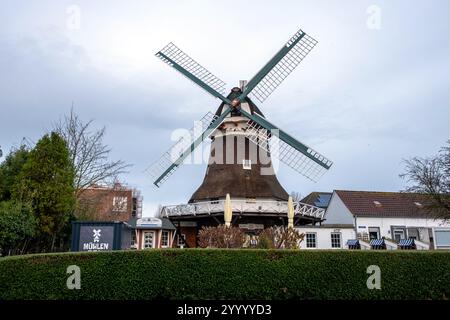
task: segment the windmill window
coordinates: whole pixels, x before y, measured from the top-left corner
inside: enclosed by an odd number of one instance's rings
[[[243,162],[243,169],[247,170],[251,170],[251,160],[247,159],[244,159]]]

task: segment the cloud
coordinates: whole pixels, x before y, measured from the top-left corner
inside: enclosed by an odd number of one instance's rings
[[[135,164],[124,180],[143,191],[146,214],[152,214],[159,204],[181,203],[187,201],[204,178],[206,164],[182,166],[161,189],[155,189],[144,170],[171,146],[171,131],[181,128],[189,128],[208,111],[215,111],[219,103],[152,55],[171,40],[232,87],[241,79],[250,79],[300,26],[320,43],[301,64],[261,107],[270,121],[333,160],[335,165],[316,185],[282,165],[278,178],[288,191],[297,190],[304,195],[314,190],[351,189],[398,190],[403,182],[397,177],[402,169],[401,159],[409,156],[432,154],[450,137],[448,122],[450,116],[448,82],[450,47],[444,39],[450,30],[446,15],[448,5],[445,1],[430,7],[420,3],[413,6],[407,1],[378,1],[381,12],[381,30],[371,30],[366,27],[368,1],[344,3],[286,1],[281,6],[279,2],[235,1],[220,3],[207,1],[135,2],[132,6],[123,2],[96,3],[91,1],[79,1],[81,24],[79,30],[68,30],[66,26],[66,5],[43,0],[39,5],[26,2],[11,3],[3,7],[0,16],[0,143],[4,152],[25,137],[35,141],[74,104],[76,112],[85,120],[95,119],[95,125],[107,127],[106,142],[113,148],[113,157]]]

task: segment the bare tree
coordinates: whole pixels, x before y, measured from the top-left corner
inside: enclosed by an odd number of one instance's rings
[[[404,191],[411,192],[421,193],[427,196],[428,204],[427,202],[426,207],[430,213],[437,218],[450,219],[450,140],[447,140],[447,146],[442,148],[438,154],[432,157],[425,158],[415,157],[404,161],[405,165],[405,172],[399,176],[411,184]]]
[[[304,240],[305,234],[296,229],[290,228],[286,228],[279,226],[276,226],[264,229],[260,234],[258,238],[258,248],[273,249],[298,249],[300,244]]]
[[[75,170],[75,181],[74,186],[78,197],[87,187],[97,184],[112,184],[116,181],[118,176],[126,171],[130,166],[121,160],[117,160],[113,161],[109,159],[111,149],[103,143],[103,138],[105,134],[105,127],[98,130],[92,129],[92,120],[85,123],[77,116],[72,107],[70,112],[71,113],[55,124],[53,130],[60,134],[67,142],[70,153],[71,160]]]
[[[292,191],[290,195],[292,198],[294,202],[299,202],[303,199],[301,193],[296,191]]]
[[[215,227],[211,227],[203,226],[198,234],[199,242],[200,247],[205,248],[242,248],[245,242],[245,234],[243,230],[237,227],[227,227],[224,225],[220,225]]]

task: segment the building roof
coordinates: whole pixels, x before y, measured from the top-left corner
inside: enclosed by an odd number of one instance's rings
[[[165,218],[145,217],[147,218],[138,219],[136,226],[136,229],[153,229],[172,230],[176,230],[175,226],[173,224],[169,219]]]
[[[170,220],[166,218],[161,218],[162,222],[162,229],[167,230],[176,230],[176,228]]]
[[[357,191],[335,190],[336,193],[353,215],[360,217],[405,217],[420,218],[429,217],[429,214],[425,208],[427,201],[426,195],[414,193],[388,192],[362,191]]]
[[[301,229],[311,229],[315,228],[320,229],[354,229],[354,225],[352,224],[322,224],[320,225],[304,225],[296,226],[296,228]]]
[[[312,192],[307,196],[300,201],[300,202],[315,206],[321,208],[326,209],[328,206],[331,199],[332,193],[330,192]]]

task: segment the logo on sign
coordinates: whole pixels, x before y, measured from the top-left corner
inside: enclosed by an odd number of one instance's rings
[[[96,230],[95,228],[93,231],[93,242],[98,242],[100,241],[101,233],[101,229]]]
[[[105,242],[100,242],[101,238],[101,229],[93,229],[93,240],[92,242],[84,243],[83,246],[83,250],[91,251],[108,250],[109,248],[109,243]]]

